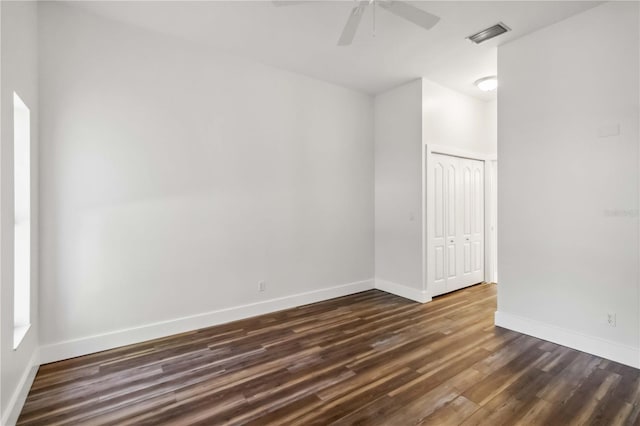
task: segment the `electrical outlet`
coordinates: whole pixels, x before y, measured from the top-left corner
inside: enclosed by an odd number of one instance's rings
[[[266,291],[266,282],[264,281],[259,281],[258,285],[259,287],[259,291],[262,292]]]
[[[614,313],[608,313],[607,316],[607,321],[608,325],[612,327],[616,327],[616,314]]]

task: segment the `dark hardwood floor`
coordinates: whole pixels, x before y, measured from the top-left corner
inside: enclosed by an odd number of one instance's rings
[[[492,326],[497,297],[495,285],[484,284],[438,298],[425,306],[375,290],[206,329],[41,366],[17,424],[24,425],[134,425],[301,424],[470,425],[497,425],[640,424],[640,371],[548,342]]]

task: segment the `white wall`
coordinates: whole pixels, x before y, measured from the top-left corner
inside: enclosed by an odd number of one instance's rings
[[[488,146],[490,147],[488,151],[493,154],[497,154],[497,143],[498,137],[497,133],[498,129],[498,116],[497,99],[492,101],[491,101],[486,104],[486,109],[488,128]]]
[[[375,272],[376,286],[408,287],[419,291],[423,290],[422,265],[422,114],[422,80],[416,80],[376,96],[375,103]]]
[[[41,32],[42,200],[42,344],[50,346],[62,342],[231,307],[373,279],[373,98],[358,92],[216,52],[175,39],[89,15],[66,5],[44,3],[40,5]],[[266,280],[267,292],[258,293],[258,281]]]
[[[500,88],[498,93],[499,123],[499,254],[498,321],[502,324],[601,355],[639,366],[639,246],[638,232],[639,126],[639,43],[638,4],[633,2],[611,2],[597,7],[501,47],[499,51]],[[613,125],[620,125],[620,136],[598,137],[599,131]],[[617,313],[617,327],[607,325],[607,313]]]
[[[423,78],[422,84],[423,100],[422,104],[423,126],[423,143],[444,146],[473,153],[495,155],[497,150],[497,136],[495,132],[497,120],[496,111],[496,102],[486,102],[455,91]]]
[[[36,3],[3,1],[0,5],[1,13],[0,117],[1,141],[0,151],[1,187],[0,213],[2,224],[0,267],[1,271],[0,294],[1,305],[0,310],[0,409],[2,416],[0,423],[7,425],[14,423],[35,371],[31,368],[37,361],[38,335],[38,236],[38,119],[37,42],[37,12]],[[13,92],[17,93],[29,108],[31,115],[31,144],[32,220],[31,321],[32,325],[17,349],[13,351],[13,232],[14,228],[13,167]]]

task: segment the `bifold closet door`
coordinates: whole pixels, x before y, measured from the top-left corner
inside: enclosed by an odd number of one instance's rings
[[[433,258],[428,263],[433,269],[429,275],[434,296],[484,281],[484,162],[437,154],[432,154],[432,196],[427,198],[433,203],[433,229],[431,229],[431,246],[430,254]]]
[[[484,163],[476,160],[459,159],[461,178],[460,202],[461,222],[458,249],[458,255],[461,259],[458,272],[459,278],[456,283],[447,286],[447,290],[451,291],[484,281]]]
[[[448,286],[457,285],[460,268],[459,251],[457,244],[460,232],[459,228],[460,214],[458,207],[460,200],[459,163],[456,157],[434,154],[432,158],[434,163],[433,172],[434,193],[433,198],[433,211],[434,217],[433,226],[432,251],[434,272],[433,281],[434,295],[448,292]]]

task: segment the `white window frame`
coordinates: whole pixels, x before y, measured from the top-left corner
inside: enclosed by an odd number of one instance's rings
[[[27,333],[31,325],[31,213],[31,123],[30,110],[17,93],[13,92],[14,150],[14,253],[14,325],[13,348],[17,349]]]

